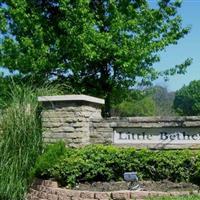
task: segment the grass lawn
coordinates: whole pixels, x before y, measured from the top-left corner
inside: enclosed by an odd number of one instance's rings
[[[200,200],[200,195],[189,195],[185,196],[176,196],[178,197],[172,196],[158,197],[154,197],[146,198],[146,200]]]

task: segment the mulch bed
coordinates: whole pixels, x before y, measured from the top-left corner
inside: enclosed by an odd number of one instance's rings
[[[164,192],[179,191],[187,191],[191,192],[200,190],[198,186],[191,183],[174,183],[167,180],[163,180],[165,181],[157,181],[159,182],[151,181],[141,181],[139,182],[141,190],[146,191],[160,191]],[[119,181],[121,182],[101,182],[85,183],[81,183],[77,185],[77,186],[72,189],[76,190],[80,190],[99,191],[113,191],[124,190],[128,190],[130,184],[124,181]]]

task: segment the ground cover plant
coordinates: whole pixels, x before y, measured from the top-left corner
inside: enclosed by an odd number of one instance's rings
[[[16,86],[15,84],[11,84],[12,88],[12,92],[8,95],[9,97],[2,107],[3,107],[1,121],[1,128],[0,153],[0,200],[23,200],[26,192],[31,181],[31,170],[34,164],[37,157],[41,152],[42,148],[41,137],[41,125],[40,118],[38,114],[38,104],[37,97],[39,94],[43,94],[56,93],[57,89],[55,88],[50,88],[46,87],[35,90],[29,87],[21,86]]]
[[[42,156],[39,157],[36,163],[34,171],[35,176],[41,178],[53,178],[60,182],[61,185],[66,186],[73,186],[78,183],[83,182],[106,181],[118,181],[123,179],[123,173],[129,171],[136,171],[140,179],[158,181],[167,179],[168,181],[178,182],[184,181],[199,184],[200,166],[200,154],[198,151],[180,150],[153,151],[144,149],[142,150],[136,150],[133,148],[121,148],[112,146],[94,145],[90,145],[86,147],[77,149],[67,148],[64,147],[64,143],[59,143],[48,147]]]

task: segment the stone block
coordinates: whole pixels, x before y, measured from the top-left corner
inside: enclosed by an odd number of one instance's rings
[[[93,199],[83,198],[71,198],[71,200],[95,200],[97,199]]]
[[[70,190],[66,190],[66,194],[65,197],[69,197],[77,199],[80,198],[81,191],[80,193],[80,191]]]
[[[101,122],[100,123],[96,123],[92,124],[94,126],[92,127],[101,128],[110,128],[111,127],[109,123]]]
[[[74,132],[74,127],[62,127],[60,130],[60,131],[69,132]]]
[[[58,196],[53,194],[48,194],[47,197],[48,200],[58,200]]]
[[[33,188],[30,188],[29,193],[33,195],[36,195],[38,193],[37,188],[38,190],[38,185],[36,185],[33,190]]]
[[[58,196],[58,200],[71,200],[73,198],[70,197]]]
[[[98,200],[104,199],[105,200],[109,200],[111,196],[111,193],[109,192],[96,192],[94,196],[95,196],[95,199],[100,199]]]
[[[50,181],[48,187],[54,188],[58,188],[58,182],[54,181]]]
[[[93,118],[89,120],[94,123],[98,123],[103,121],[102,118],[98,118],[100,117],[96,118]]]
[[[38,197],[33,195],[34,196],[28,197],[31,198],[27,200],[40,200]]]
[[[101,133],[105,132],[108,133],[109,132],[113,132],[113,129],[111,128],[97,128],[97,132]]]
[[[73,106],[65,107],[63,105],[62,109],[70,113],[70,112],[73,113],[77,111],[77,106]]]
[[[112,199],[115,200],[129,200],[131,198],[130,193],[130,191],[115,191],[117,192],[112,192],[111,195]]]
[[[48,196],[47,193],[43,192],[39,192],[37,196],[38,197],[41,199],[47,199]]]
[[[63,188],[57,188],[53,190],[53,193],[59,196],[67,196],[67,190]]]
[[[75,128],[80,128],[85,126],[86,124],[87,126],[87,123],[77,122],[75,123],[74,123],[71,125]]]
[[[74,117],[64,117],[63,121],[67,123],[71,123],[76,122],[76,118]],[[80,119],[80,118],[79,117],[79,119]]]
[[[78,117],[76,118],[77,122],[83,122],[84,120],[84,118],[80,117]]]
[[[89,128],[85,126],[80,128],[75,128],[75,132],[80,132],[78,133],[85,134],[83,133],[87,134],[89,132]]]
[[[187,121],[183,123],[183,126],[188,127],[199,127],[200,125],[200,121]]]
[[[94,192],[87,191],[83,191],[82,193],[81,191],[80,197],[86,199],[94,199]]]
[[[139,199],[137,198],[142,199],[143,199],[149,196],[149,191],[132,191],[130,195],[131,195],[131,199],[135,199],[133,198]]]
[[[110,125],[110,127],[117,127],[117,122],[111,122]]]
[[[62,126],[64,124],[62,122],[58,122],[54,121],[55,122],[43,122],[42,125],[43,127],[48,128],[57,128]]]

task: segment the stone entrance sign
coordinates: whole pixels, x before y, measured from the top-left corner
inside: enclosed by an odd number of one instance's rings
[[[114,144],[135,145],[145,145],[151,147],[151,148],[160,146],[173,146],[177,148],[177,146],[182,145],[186,145],[191,147],[195,147],[196,145],[200,146],[200,128],[171,128],[165,127],[167,128],[131,128],[127,129],[119,128],[115,130],[114,129],[113,138],[113,142]]]
[[[43,135],[44,141],[50,143],[60,140],[64,140],[67,146],[71,146],[78,147],[90,144],[110,144],[124,146],[132,146],[136,148],[144,148],[158,149],[162,148],[171,149],[176,149],[187,148],[200,149],[200,116],[170,117],[125,117],[121,118],[117,117],[111,118],[102,118],[101,113],[101,107],[104,103],[105,100],[84,95],[62,95],[60,96],[47,96],[39,97],[38,100],[42,103],[43,107],[42,115]]]

